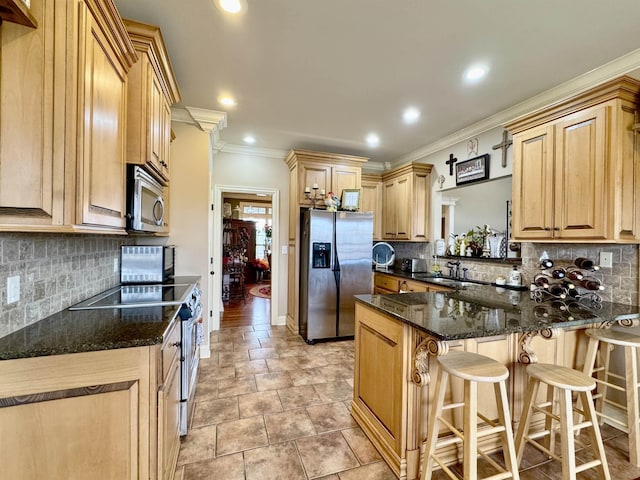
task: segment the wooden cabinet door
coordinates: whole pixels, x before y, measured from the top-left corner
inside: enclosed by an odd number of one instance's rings
[[[164,143],[163,137],[164,133],[163,125],[164,121],[163,94],[157,78],[152,72],[152,78],[150,86],[150,95],[151,111],[149,127],[150,127],[150,142],[151,150],[149,160],[152,166],[158,173],[162,172],[163,151]]]
[[[429,241],[430,199],[430,174],[414,173],[411,177],[412,184],[411,187],[412,191],[410,197],[412,210],[411,214],[410,235],[411,240],[418,241]]]
[[[395,239],[400,240],[406,240],[410,239],[411,233],[412,207],[413,202],[412,195],[412,174],[400,176],[396,181],[395,203],[396,233]]]
[[[382,209],[382,233],[383,239],[394,240],[397,232],[396,225],[397,218],[396,213],[397,196],[398,186],[394,179],[383,184],[383,190],[382,194],[383,198]]]
[[[403,456],[402,448],[403,426],[402,422],[403,408],[403,386],[406,381],[403,369],[404,354],[403,347],[403,327],[401,323],[362,307],[356,304],[354,390],[354,402],[382,437],[382,442],[392,448],[397,457]]]
[[[361,183],[361,205],[360,212],[373,212],[373,240],[376,241],[382,239],[382,225],[381,220],[382,206],[382,185],[381,181],[371,181],[363,179]]]
[[[300,206],[311,206],[312,202],[306,198],[304,191],[306,187],[312,188],[314,184],[318,186],[318,205],[324,205],[323,200],[319,194],[320,190],[325,190],[325,194],[331,192],[331,167],[328,165],[319,165],[300,163],[298,166],[299,170],[298,175],[298,201]],[[313,195],[313,190],[311,190],[311,195]]]
[[[552,125],[545,125],[514,135],[513,139],[514,155],[513,159],[512,194],[513,201],[512,210],[513,239],[539,239],[552,238],[554,222],[553,215],[554,206],[553,197],[554,172],[553,167],[553,138],[554,130]]]
[[[606,225],[607,191],[608,178],[607,171],[607,118],[608,106],[604,105],[584,110],[566,117],[555,125],[555,157],[554,238],[559,239],[576,239],[580,238],[603,239],[607,237]]]
[[[63,202],[64,198],[64,129],[65,117],[64,100],[65,96],[64,83],[56,80],[65,76],[65,23],[58,18],[65,13],[65,1],[32,0],[30,11],[39,25],[34,29],[5,21],[0,29],[0,87],[1,91],[0,118],[0,226],[16,225],[18,230],[28,226],[43,229],[54,229],[64,222]]]
[[[120,63],[100,27],[85,3],[80,3],[79,59],[78,72],[79,85],[78,164],[78,188],[79,214],[77,220],[80,224],[112,227],[124,229],[125,224],[125,178],[124,174],[125,156],[125,126],[127,83],[126,71]]]
[[[339,166],[335,166],[331,168],[331,190],[342,202],[342,192],[346,189],[361,189],[361,168],[357,167]]]
[[[181,394],[180,387],[180,363],[176,356],[165,382],[158,392],[158,478],[164,480],[173,478],[175,468],[180,446],[180,398]]]
[[[171,130],[171,108],[164,95],[162,98],[162,112],[163,116],[162,127],[163,131],[162,138],[162,155],[161,159],[162,175],[168,180],[170,176],[170,147],[172,135]]]

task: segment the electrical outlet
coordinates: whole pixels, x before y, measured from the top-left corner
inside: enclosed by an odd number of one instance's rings
[[[423,254],[419,254],[419,258],[421,259],[425,259],[425,255]]]
[[[117,257],[113,259],[113,273],[118,273],[119,271],[119,260]]]
[[[13,276],[7,278],[7,304],[17,303],[20,299],[20,276]]]
[[[600,252],[600,260],[599,264],[601,267],[608,268],[612,268],[612,253],[610,252]]]

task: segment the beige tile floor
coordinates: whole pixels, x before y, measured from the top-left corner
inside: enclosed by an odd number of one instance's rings
[[[202,359],[195,409],[189,434],[183,438],[176,473],[176,480],[202,480],[206,479],[279,480],[392,480],[396,478],[350,415],[350,401],[353,390],[353,341],[322,343],[311,346],[305,344],[299,336],[291,335],[284,327],[254,326],[224,328],[211,334],[211,359]],[[612,477],[618,480],[630,480],[640,477],[640,470],[627,462],[625,437],[616,430],[604,426],[603,430]],[[560,466],[532,449],[525,451],[522,480],[560,478]],[[597,478],[593,469],[578,475],[582,479]],[[432,478],[439,480],[449,477],[437,471]]]

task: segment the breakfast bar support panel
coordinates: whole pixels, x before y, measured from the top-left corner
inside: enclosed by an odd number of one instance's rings
[[[438,367],[434,356],[447,354],[450,349],[474,352],[494,358],[509,368],[511,375],[507,385],[512,419],[520,418],[526,385],[525,365],[519,362],[525,346],[531,360],[579,368],[587,345],[581,328],[556,330],[551,334],[526,335],[518,333],[443,342],[399,320],[360,303],[356,304],[354,390],[352,415],[397,477],[403,480],[417,480],[421,455],[420,446],[426,436],[428,419],[426,414],[433,399],[434,387],[429,381],[437,375]],[[491,395],[479,392],[479,410],[491,417],[498,414]],[[487,452],[500,447],[500,439],[497,435],[481,439],[481,448]],[[459,461],[457,448],[449,447],[442,456],[448,462]],[[462,399],[462,386],[453,382],[451,396]],[[453,415],[450,421],[459,426],[463,419]]]

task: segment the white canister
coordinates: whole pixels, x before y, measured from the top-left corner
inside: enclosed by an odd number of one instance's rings
[[[522,281],[521,277],[521,273],[518,271],[517,266],[514,266],[512,271],[509,274],[509,285],[514,286],[520,286]]]

